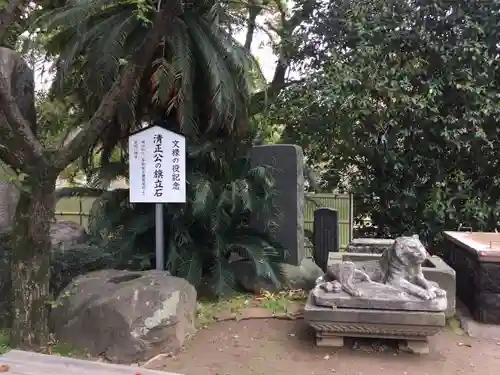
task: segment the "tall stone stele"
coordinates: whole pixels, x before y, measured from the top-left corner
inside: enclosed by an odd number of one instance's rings
[[[252,167],[263,165],[271,167],[275,182],[276,195],[275,200],[276,210],[279,215],[274,219],[278,225],[274,233],[275,239],[285,247],[285,253],[284,262],[295,265],[299,265],[305,256],[304,237],[304,161],[302,148],[296,145],[281,144],[279,145],[268,145],[254,146],[251,152],[251,163]],[[251,220],[253,227],[260,230],[264,229],[272,214],[268,212],[258,212]]]

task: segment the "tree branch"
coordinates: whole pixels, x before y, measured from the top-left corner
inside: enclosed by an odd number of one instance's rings
[[[271,83],[267,89],[256,94],[252,97],[250,111],[250,115],[258,113],[264,110],[266,104],[272,103],[277,97],[281,90],[297,82],[286,83],[286,72],[290,65],[290,61],[293,56],[294,49],[290,41],[294,29],[300,25],[304,21],[310,18],[314,9],[317,6],[318,0],[305,0],[302,6],[295,11],[288,20],[286,18],[286,10],[280,0],[275,0],[277,6],[280,14],[282,25],[282,29],[279,33],[280,41],[278,60]]]
[[[257,0],[250,0],[247,8],[248,10],[247,27],[247,31],[244,46],[245,49],[250,50],[254,35],[256,27],[256,19],[258,15],[259,15],[263,8],[255,2]]]
[[[23,6],[26,0],[9,0],[8,4],[4,10],[0,11],[0,41],[3,41],[9,27],[13,24],[16,19],[16,12],[20,10],[21,6]]]
[[[11,153],[15,159],[15,164],[9,163],[17,168],[25,170],[30,166],[37,164],[43,156],[43,150],[42,146],[35,136],[32,130],[37,124],[30,124],[20,109],[19,104],[22,104],[24,110],[29,110],[29,107],[34,105],[33,93],[34,87],[32,83],[34,79],[33,72],[19,54],[7,48],[0,47],[0,116],[0,136],[0,140],[3,146]],[[22,87],[33,92],[16,92],[18,82],[14,82],[20,78],[25,81]],[[13,77],[19,72],[23,72],[23,77]]]
[[[153,25],[146,37],[141,47],[134,56],[132,60],[125,67],[111,88],[103,99],[97,111],[92,118],[75,137],[56,153],[54,162],[56,167],[61,170],[81,156],[95,143],[102,132],[112,123],[121,100],[127,97],[132,93],[138,77],[141,77],[148,64],[150,64],[155,52],[163,37],[171,29],[171,25],[175,22],[176,17],[182,13],[182,9],[181,0],[168,0],[163,2],[161,10],[157,12],[153,21]]]
[[[299,79],[301,80],[296,80],[287,82],[283,82],[282,84],[269,85],[267,89],[256,93],[252,96],[251,101],[249,113],[251,116],[263,112],[264,108],[273,102],[281,91],[282,90],[293,85],[301,83],[305,81],[304,79]]]

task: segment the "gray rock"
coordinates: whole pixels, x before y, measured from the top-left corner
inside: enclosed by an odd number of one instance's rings
[[[196,289],[185,280],[171,276],[168,272],[155,270],[142,272],[115,270],[102,270],[78,277],[65,289],[57,301],[58,306],[52,310],[51,320],[54,331],[57,338],[82,349],[93,355],[103,355],[112,362],[127,363],[147,360],[161,353],[174,353],[181,348],[187,336],[195,332],[194,322],[196,309]]]
[[[278,288],[272,285],[269,281],[262,277],[256,277],[254,269],[250,261],[244,260],[239,260],[231,263],[238,284],[247,291],[253,293],[257,293],[262,290],[266,290],[274,293],[280,289],[298,289],[309,290],[314,287],[316,279],[324,274],[322,270],[317,266],[311,258],[306,258],[301,261],[300,267],[285,263],[280,264],[281,269],[284,277],[284,285]]]

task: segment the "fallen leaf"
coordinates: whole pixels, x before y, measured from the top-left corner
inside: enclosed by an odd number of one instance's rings
[[[0,365],[0,372],[5,372],[9,371],[9,366],[4,364],[2,365]]]

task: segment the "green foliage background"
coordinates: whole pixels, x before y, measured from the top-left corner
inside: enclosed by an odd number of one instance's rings
[[[295,64],[308,74],[303,84],[292,86],[282,94],[272,113],[275,122],[285,124],[283,140],[302,145],[309,161],[320,169],[329,189],[347,189],[355,193],[358,219],[369,217],[372,222],[371,235],[390,236],[418,233],[430,243],[437,244],[441,230],[456,230],[459,225],[472,226],[474,230],[493,230],[500,220],[499,124],[500,116],[500,62],[498,58],[498,40],[500,21],[500,2],[375,0],[361,1],[339,0],[320,8],[313,23],[296,33],[302,47]]]

